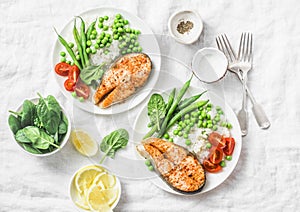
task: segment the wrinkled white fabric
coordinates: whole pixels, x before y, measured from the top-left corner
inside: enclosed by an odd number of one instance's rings
[[[191,197],[186,197],[170,194],[158,188],[149,181],[122,179],[122,197],[115,211],[288,211],[297,211],[300,207],[300,153],[299,130],[300,124],[299,59],[300,33],[299,21],[300,17],[300,3],[295,0],[281,1],[277,0],[223,1],[194,1],[190,0],[180,1],[141,0],[129,1],[120,0],[116,1],[91,0],[83,1],[52,0],[46,1],[30,0],[26,1],[16,0],[0,0],[0,80],[1,100],[0,107],[1,115],[0,166],[0,211],[18,212],[23,211],[73,211],[77,210],[69,198],[69,182],[74,172],[83,165],[92,161],[78,154],[69,142],[60,152],[47,158],[33,157],[22,152],[15,143],[7,124],[8,110],[17,108],[24,99],[36,96],[37,91],[44,95],[53,94],[70,113],[76,127],[85,127],[90,119],[94,119],[100,133],[104,135],[117,128],[124,127],[131,132],[134,121],[141,105],[128,112],[114,116],[93,116],[72,106],[62,94],[54,78],[52,67],[52,50],[56,37],[53,31],[53,25],[59,30],[74,16],[94,7],[109,6],[120,8],[137,15],[149,25],[155,34],[168,35],[167,21],[170,15],[178,9],[196,9],[204,21],[204,29],[199,41],[189,46],[177,44],[170,38],[164,36],[159,40],[162,54],[181,61],[189,67],[193,55],[197,49],[210,46],[216,47],[215,38],[219,33],[226,33],[235,48],[237,48],[241,32],[249,31],[254,33],[254,62],[253,69],[249,74],[248,84],[258,102],[262,104],[273,125],[267,130],[259,129],[251,112],[251,104],[248,100],[249,122],[249,133],[243,140],[242,152],[236,168],[227,180],[215,189],[202,195]],[[206,86],[226,99],[235,112],[241,108],[241,85],[234,74],[228,73],[221,82]],[[180,86],[191,74],[182,66],[176,66],[163,56],[162,61],[162,73],[155,89],[162,90]],[[196,79],[192,79],[194,85],[199,85]]]

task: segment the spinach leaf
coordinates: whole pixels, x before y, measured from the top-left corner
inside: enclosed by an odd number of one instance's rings
[[[50,145],[54,144],[54,139],[44,131],[42,130],[40,130],[40,134],[39,139],[35,142],[33,143],[33,147],[34,147],[38,149],[48,149]],[[39,129],[38,127],[37,129]]]
[[[61,109],[58,103],[54,97],[50,95],[46,98],[43,98],[39,93],[40,98],[38,103],[37,106],[37,115],[43,126],[51,135],[54,135],[58,130],[60,119]]]
[[[18,130],[15,136],[15,138],[18,142],[23,143],[32,143],[32,141],[28,138],[27,138],[25,134],[24,129],[20,129],[22,130]]]
[[[20,130],[22,128],[21,125],[21,121],[20,117],[17,117],[11,114],[10,114],[8,119],[8,123],[11,130],[15,135],[19,129]]]
[[[23,143],[22,146],[25,150],[31,153],[36,154],[42,154],[42,152],[35,148],[30,145],[26,144]]]
[[[30,143],[34,143],[38,141],[40,136],[40,129],[34,126],[28,126],[24,128],[23,129],[25,137],[29,139],[32,142]]]
[[[22,106],[22,113],[21,120],[21,124],[23,128],[27,126],[31,126],[34,125],[34,120],[36,116],[36,108],[35,104],[28,100],[25,100]]]
[[[88,85],[93,85],[93,84],[101,79],[104,73],[104,69],[103,71],[102,67],[104,64],[103,62],[101,65],[97,66],[88,66],[82,69],[80,73],[80,77],[83,82]]]
[[[68,127],[68,121],[66,116],[62,113],[61,112],[62,120],[61,118],[60,123],[58,129],[58,133],[61,134],[66,134]]]
[[[102,158],[101,157],[100,164],[101,164],[107,156],[114,158],[115,154],[119,149],[124,148],[126,147],[128,142],[129,136],[128,132],[124,129],[119,129],[110,133],[109,135],[105,136],[100,145],[100,147],[101,151],[105,153]]]
[[[152,95],[148,103],[148,115],[150,119],[151,123],[153,123],[153,125],[157,125],[157,129],[160,130],[160,121],[165,117],[166,113],[166,105],[163,98],[160,94],[156,94],[156,93]]]

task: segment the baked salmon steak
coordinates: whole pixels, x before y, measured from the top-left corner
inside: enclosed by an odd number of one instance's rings
[[[149,138],[143,141],[136,147],[140,155],[151,161],[155,168],[155,170],[160,176],[170,187],[176,191],[186,194],[194,194],[200,192],[204,186],[206,181],[206,177],[204,169],[197,159],[194,155],[184,148],[180,146],[164,140],[157,138]]]
[[[94,104],[98,105],[101,108],[105,108],[109,107],[114,104],[122,102],[130,96],[135,93],[137,89],[143,86],[147,81],[151,72],[152,66],[151,60],[146,54],[140,53],[131,53],[117,59],[112,65],[106,72],[103,77],[101,82],[94,95]]]

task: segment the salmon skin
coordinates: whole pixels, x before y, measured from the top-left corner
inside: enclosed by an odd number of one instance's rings
[[[137,89],[143,86],[146,82],[151,72],[152,64],[149,56],[143,53],[130,53],[132,54],[127,54],[117,59],[105,73],[99,86],[96,91],[94,95],[94,104],[98,105],[101,108],[105,108],[109,107],[114,104],[122,102],[130,96],[135,93]]]
[[[205,171],[202,165],[200,164],[195,155],[190,152],[186,149],[180,146],[164,140],[157,138],[149,138],[144,140],[138,145],[136,147],[141,156],[145,157],[146,159],[150,159],[155,168],[155,170],[166,183],[173,189],[181,193],[188,194],[192,194],[199,193],[205,185],[206,180],[206,176]]]

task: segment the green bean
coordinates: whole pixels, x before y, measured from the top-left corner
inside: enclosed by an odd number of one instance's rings
[[[175,87],[171,92],[168,99],[168,102],[166,107],[166,111],[168,111],[171,107],[174,100],[175,95],[176,91]]]
[[[65,39],[60,35],[58,33],[54,27],[54,29],[55,31],[61,44],[63,45],[69,54],[70,56],[73,60],[76,65],[76,67],[77,65],[79,69],[82,69],[82,67],[78,61],[77,62],[76,57],[73,51],[69,46]]]
[[[177,98],[176,96],[175,102],[174,100],[170,109],[169,109],[165,118],[162,124],[161,129],[158,135],[159,138],[163,135],[166,130],[166,128],[171,117],[175,111],[184,94],[185,94],[190,85],[192,78],[190,78],[184,85],[179,92]],[[178,119],[174,122],[175,123]]]
[[[96,21],[97,20],[93,21],[90,25],[87,30],[86,36],[87,40],[88,38],[89,40],[92,33],[93,29],[94,30],[96,22]]]
[[[143,138],[144,139],[151,137],[157,130],[158,129],[157,125],[158,124],[154,125],[151,129]]]
[[[74,39],[77,46],[77,49],[79,53],[79,59],[78,58],[76,55],[76,60],[82,60],[81,61],[82,67],[85,67],[86,66],[85,61],[83,55],[83,51],[82,47],[80,43],[80,39],[78,31],[76,27],[76,19],[74,20],[73,35]]]
[[[196,102],[189,106],[179,111],[169,122],[166,128],[166,130],[167,130],[176,123],[176,121],[180,119],[181,117],[190,112],[196,109],[200,106],[203,106],[208,103],[209,100],[205,100],[207,101],[200,101]]]
[[[80,18],[81,22],[80,33],[82,49],[83,49],[83,54],[85,62],[85,65],[87,66],[91,65],[90,64],[88,56],[88,53],[85,51],[87,47],[86,48],[86,43],[87,39],[86,41],[85,30],[85,24],[83,19],[79,16],[76,17]]]

